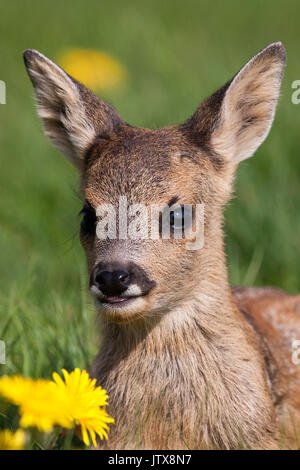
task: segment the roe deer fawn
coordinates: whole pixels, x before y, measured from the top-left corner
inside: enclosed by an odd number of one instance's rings
[[[222,227],[224,206],[230,198],[234,173],[239,162],[251,156],[267,136],[273,120],[286,59],[284,46],[278,42],[268,46],[248,62],[235,77],[202,103],[186,123],[155,130],[134,127],[123,121],[117,112],[35,49],[24,51],[25,63],[35,90],[38,109],[46,134],[80,171],[83,205],[80,237],[86,253],[91,289],[102,323],[103,338],[100,351],[90,370],[110,395],[109,413],[116,419],[107,442],[99,442],[99,448],[124,449],[267,449],[299,446],[296,433],[300,431],[300,367],[292,362],[292,341],[300,337],[300,298],[272,288],[230,288],[224,253]],[[183,224],[184,212],[170,211],[170,237],[131,239],[124,237],[97,237],[99,218],[97,208],[104,204],[117,206],[120,196],[126,196],[128,204],[142,203],[149,207],[156,203],[169,207],[201,204],[205,206],[204,225],[205,241],[200,250],[187,250],[185,237],[175,238],[175,225]]]

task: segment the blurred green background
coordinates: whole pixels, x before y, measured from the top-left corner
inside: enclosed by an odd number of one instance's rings
[[[7,365],[0,365],[0,373],[20,373],[33,376],[50,376],[51,372],[61,368],[86,367],[95,352],[98,340],[93,310],[86,288],[87,281],[84,258],[78,239],[80,201],[77,195],[77,174],[70,164],[54,149],[43,135],[34,107],[33,91],[23,65],[22,50],[33,47],[54,59],[65,47],[84,47],[108,52],[128,69],[128,83],[126,89],[104,94],[104,98],[116,106],[124,119],[134,125],[153,127],[182,122],[189,117],[201,101],[232,77],[247,60],[272,41],[281,40],[287,48],[288,63],[275,122],[269,137],[253,158],[242,163],[237,175],[236,194],[226,212],[226,240],[231,283],[237,284],[278,286],[292,293],[300,292],[300,219],[298,214],[300,203],[300,142],[299,135],[300,107],[291,103],[291,82],[300,78],[299,45],[299,23],[300,5],[298,1],[254,0],[250,2],[235,1],[157,0],[146,1],[56,0],[47,1],[19,0],[8,2],[0,0],[0,79],[7,83],[7,105],[0,105],[1,190],[0,207],[0,339],[5,340],[7,348]]]

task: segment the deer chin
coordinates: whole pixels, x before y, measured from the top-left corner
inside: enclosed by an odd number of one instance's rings
[[[149,310],[150,304],[150,300],[148,295],[142,295],[138,296],[124,297],[126,296],[112,297],[104,298],[100,299],[96,297],[96,307],[98,312],[102,315],[108,320],[115,323],[128,323],[139,319],[141,320],[143,316],[143,313]]]

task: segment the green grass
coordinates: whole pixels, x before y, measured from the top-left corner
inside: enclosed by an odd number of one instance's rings
[[[275,285],[294,293],[299,291],[300,267],[300,241],[299,140],[300,107],[291,103],[291,82],[300,78],[299,61],[299,20],[300,6],[298,1],[254,0],[250,2],[233,1],[153,0],[149,2],[139,0],[106,2],[97,0],[82,1],[74,0],[37,2],[32,0],[8,2],[0,0],[0,78],[7,83],[7,105],[0,105],[1,188],[0,209],[0,338],[7,343],[7,365],[0,367],[0,373],[20,373],[32,376],[49,376],[53,370],[87,366],[96,350],[98,338],[92,306],[86,292],[85,262],[78,240],[80,202],[76,195],[77,175],[74,169],[49,143],[43,135],[34,107],[32,90],[22,62],[22,51],[27,48],[36,48],[54,59],[60,50],[68,46],[80,46],[104,50],[120,60],[129,70],[128,89],[103,96],[117,107],[123,118],[132,124],[153,127],[182,122],[195,110],[201,100],[223,84],[252,56],[270,42],[281,39],[287,48],[288,62],[280,103],[271,134],[253,158],[242,164],[237,175],[236,195],[226,211],[226,239],[231,282],[236,284]]]

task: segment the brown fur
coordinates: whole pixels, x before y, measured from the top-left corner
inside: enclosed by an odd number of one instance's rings
[[[98,303],[103,335],[100,351],[90,371],[110,395],[109,411],[117,423],[112,427],[108,441],[99,443],[99,447],[115,449],[236,449],[240,448],[265,449],[299,446],[296,432],[299,427],[299,370],[291,361],[291,340],[300,337],[299,299],[277,291],[236,289],[233,294],[228,282],[223,243],[223,208],[230,197],[234,172],[239,161],[250,156],[266,137],[273,119],[285,62],[284,47],[279,43],[274,43],[257,55],[228,83],[200,106],[194,115],[183,125],[154,130],[131,127],[123,121],[116,112],[67,75],[45,57],[34,51],[25,52],[26,64],[36,90],[39,112],[47,129],[51,121],[51,138],[63,151],[67,145],[70,157],[80,170],[82,197],[94,208],[103,203],[117,204],[119,196],[127,195],[129,203],[164,204],[177,199],[180,204],[204,203],[205,207],[205,244],[200,251],[187,251],[184,240],[101,240],[81,230],[81,239],[87,255],[89,274],[101,263],[133,263],[146,273],[154,286],[147,295],[141,296],[127,307],[105,309]],[[77,109],[84,120],[83,131],[78,128]],[[86,129],[90,130],[90,139],[88,143]],[[79,132],[74,139],[74,125]]]

